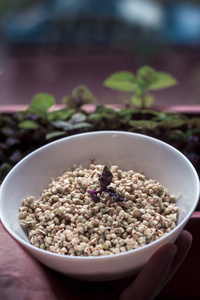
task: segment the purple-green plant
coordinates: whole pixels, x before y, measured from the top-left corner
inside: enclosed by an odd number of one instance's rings
[[[117,202],[119,201],[123,201],[126,199],[125,195],[115,191],[113,187],[107,187],[111,184],[113,176],[112,172],[109,169],[106,165],[105,165],[102,172],[99,176],[100,188],[100,190],[91,191],[91,189],[89,192],[91,196],[91,199],[96,203],[100,201],[100,196],[98,196],[98,194],[100,195],[104,192],[107,192],[112,199]]]

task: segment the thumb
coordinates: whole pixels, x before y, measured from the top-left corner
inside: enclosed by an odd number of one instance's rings
[[[154,299],[160,289],[161,285],[169,270],[172,263],[174,257],[177,251],[177,247],[171,243],[167,243],[154,253],[146,265],[140,273],[136,278],[123,292],[120,297],[120,300],[131,300],[135,299],[144,300],[149,300]]]

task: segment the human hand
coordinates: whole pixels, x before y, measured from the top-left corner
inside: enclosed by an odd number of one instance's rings
[[[119,280],[108,282],[86,282],[70,278],[51,270],[40,263],[35,259],[20,245],[11,237],[0,223],[0,287],[2,300],[10,300],[14,299],[19,300],[31,299],[44,300],[63,300],[67,299],[74,300],[95,300],[101,299],[110,300],[116,299],[123,300],[153,300],[159,292],[174,274],[182,263],[186,256],[190,248],[192,241],[192,235],[187,231],[183,231],[180,235],[175,244],[169,243],[163,246],[153,254],[149,261],[137,277],[131,277]]]
[[[176,272],[183,262],[191,246],[192,242],[192,238],[191,234],[184,229],[174,244],[168,243],[163,246],[154,253],[144,268],[136,278],[122,293],[119,299],[122,300],[131,300],[135,299],[146,300],[152,300],[158,295],[161,290],[173,276]]]

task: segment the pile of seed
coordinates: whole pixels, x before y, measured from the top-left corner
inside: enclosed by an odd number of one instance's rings
[[[125,172],[121,170],[115,165],[109,168],[113,175],[113,179],[110,185],[118,192],[126,196],[125,201],[115,202],[105,191],[101,195],[101,200],[97,203],[93,202],[88,191],[93,190],[98,190],[100,186],[98,178],[103,169],[104,165],[98,165],[90,164],[89,169],[75,166],[60,177],[52,181],[47,189],[42,192],[38,200],[31,196],[23,200],[23,205],[19,210],[19,216],[21,224],[26,226],[30,243],[39,248],[59,254],[75,256],[88,256],[111,255],[135,249],[150,243],[160,238],[172,230],[176,225],[178,212],[178,208],[175,203],[175,197],[169,193],[165,187],[155,180],[148,179],[141,173],[137,173],[132,170]]]

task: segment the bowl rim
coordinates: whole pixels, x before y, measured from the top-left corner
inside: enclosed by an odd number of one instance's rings
[[[0,221],[4,227],[10,234],[16,240],[26,247],[30,248],[35,252],[40,252],[49,256],[58,257],[68,260],[68,259],[77,261],[78,260],[105,260],[110,259],[114,260],[118,257],[141,251],[141,250],[150,248],[154,245],[158,244],[163,240],[181,227],[188,221],[195,209],[198,203],[200,194],[200,184],[198,175],[194,167],[187,157],[174,147],[167,143],[153,137],[142,134],[123,131],[117,131],[108,130],[104,131],[93,131],[85,133],[81,133],[58,139],[40,147],[27,155],[17,163],[7,175],[3,181],[0,187]],[[35,247],[27,241],[26,241],[15,233],[15,232],[11,227],[7,225],[8,223],[4,218],[3,210],[1,210],[3,201],[2,196],[4,185],[11,175],[17,169],[20,164],[28,159],[32,156],[41,151],[43,151],[47,148],[55,144],[62,142],[66,140],[76,139],[82,136],[89,135],[103,135],[101,134],[113,135],[117,134],[131,136],[136,136],[158,143],[179,154],[189,165],[193,172],[195,180],[197,184],[197,195],[196,199],[193,203],[190,210],[185,218],[171,231],[165,235],[154,241],[139,248],[129,250],[125,252],[119,253],[113,255],[97,256],[75,256],[63,255],[44,250],[39,248]]]

